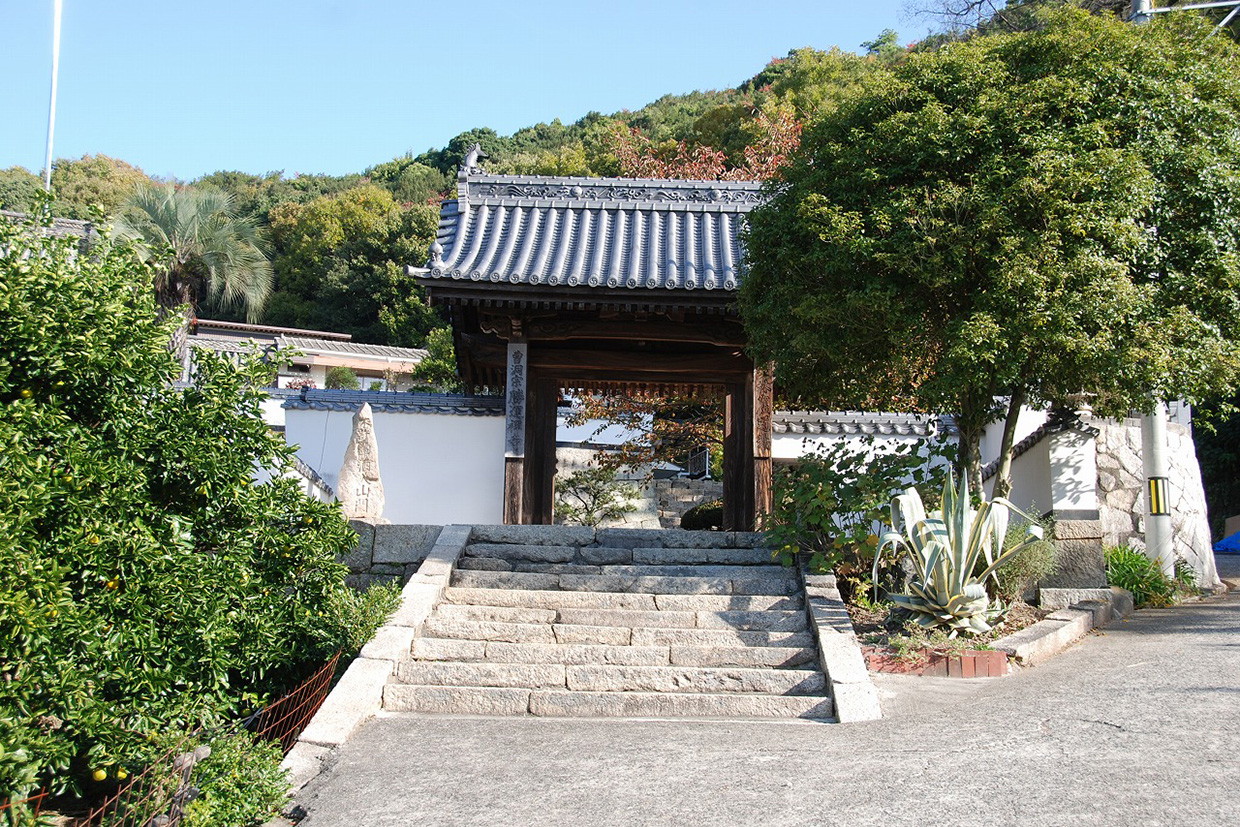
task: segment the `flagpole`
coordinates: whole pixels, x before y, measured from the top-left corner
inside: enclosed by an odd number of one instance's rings
[[[52,67],[46,149],[44,172],[44,186],[46,191],[51,192],[51,183],[57,91],[62,9],[62,0],[53,0],[54,11],[53,25]]]

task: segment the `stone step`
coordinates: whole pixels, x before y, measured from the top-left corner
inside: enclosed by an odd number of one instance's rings
[[[661,646],[756,647],[768,646],[801,648],[817,646],[812,632],[739,631],[724,629],[672,629],[642,628],[632,630],[630,645],[639,646]]]
[[[561,664],[533,664],[511,663],[414,661],[400,664],[397,669],[397,678],[404,683],[425,685],[454,686],[541,688],[564,688],[566,684],[565,666]],[[641,668],[637,667],[614,667],[619,668]]]
[[[776,565],[771,565],[768,560],[767,565],[739,565],[705,564],[697,565],[673,564],[612,565],[605,568],[605,574],[623,576],[694,577],[707,577],[733,579],[751,579],[767,577],[776,580],[787,580],[797,582],[796,570]]]
[[[646,666],[581,665],[564,667],[567,690],[590,692],[665,692],[688,693],[756,693],[780,695],[804,695],[821,694],[826,688],[825,677],[820,671],[808,669],[774,669],[730,667]],[[548,688],[544,685],[530,688]]]
[[[620,609],[561,609],[558,613],[558,622],[582,625],[609,626],[623,626],[631,628],[696,628],[779,631],[795,632],[806,630],[808,621],[804,611],[734,611],[712,612],[672,611],[639,611]]]
[[[634,548],[632,554],[632,563],[637,564],[692,564],[769,565],[774,561],[770,550],[763,548]]]
[[[552,644],[558,642],[551,624],[531,624],[451,620],[447,620],[433,615],[425,622],[423,634],[428,637],[481,641],[500,641],[514,643],[539,643]]]
[[[460,557],[457,564],[458,570],[511,571],[531,573],[574,574],[588,574],[599,575],[605,573],[605,567],[598,565],[590,565],[574,563],[546,563],[483,557]]]
[[[825,678],[821,672],[808,669],[769,669],[733,667],[646,666],[599,664],[581,665],[474,662],[411,661],[399,664],[397,678],[404,683],[422,685],[490,687],[516,687],[533,689],[564,688],[574,691],[599,692],[747,693],[757,693],[779,695],[804,695],[821,694],[825,688]]]
[[[556,590],[540,590],[452,587],[445,590],[443,600],[448,603],[471,605],[484,605],[549,609],[574,608],[624,609],[655,611],[658,607],[656,595],[635,593],[589,592],[576,592]],[[744,597],[717,596],[724,601],[749,599]],[[766,600],[772,598],[751,598],[757,600]]]
[[[487,641],[448,638],[420,637],[413,641],[411,655],[414,660],[445,661],[481,661],[486,659]],[[556,648],[555,644],[502,644],[510,646],[546,646],[550,648]]]
[[[706,667],[721,667],[728,666],[758,668],[778,668],[817,667],[817,653],[813,647],[755,646],[670,646],[669,657],[671,665]],[[655,650],[659,647],[644,647]]]
[[[586,608],[679,611],[803,611],[804,604],[800,595],[717,595],[701,594],[677,595],[616,592],[577,592],[557,590],[509,590],[455,587],[444,590],[444,603],[549,609]]]
[[[784,575],[771,577],[761,573],[752,576],[738,575],[734,577],[668,576],[628,575],[614,574],[592,575],[462,570],[458,569],[452,576],[451,586],[461,588],[472,588],[622,592],[653,594],[786,595],[798,593],[800,587],[795,578]],[[735,571],[744,571],[743,567],[733,567]]]
[[[645,647],[586,644],[517,644],[488,641],[485,645],[485,661],[497,663],[557,663],[565,665],[605,665],[656,666],[671,665],[670,647]]]
[[[556,622],[558,613],[555,609],[482,605],[468,605],[448,603],[441,603],[435,610],[435,616],[446,621],[457,621],[548,624]]]
[[[710,667],[789,668],[816,665],[816,650],[810,647],[746,646],[621,646],[591,644],[547,644],[432,638],[421,638],[414,641],[411,655],[415,660],[506,663],[557,663],[565,665],[605,665],[661,666],[666,665]]]
[[[559,622],[581,625],[599,626],[665,628],[695,628],[697,624],[697,613],[691,612],[626,610],[626,609],[564,608],[557,612]]]
[[[515,688],[434,686],[391,683],[384,688],[384,707],[387,711],[469,715],[534,715],[548,717],[706,718],[740,719],[751,718],[799,718],[826,720],[834,718],[833,702],[828,697],[748,694],[581,692],[564,690],[535,690]]]
[[[546,690],[530,692],[528,707],[530,714],[547,717],[622,717],[645,718],[790,718],[831,719],[835,715],[831,698],[815,696],[790,696],[745,694],[590,692]]]
[[[803,611],[805,605],[800,595],[671,595],[661,594],[654,596],[655,605],[659,610],[670,611]]]

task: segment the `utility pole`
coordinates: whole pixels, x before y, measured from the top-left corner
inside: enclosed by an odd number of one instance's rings
[[[51,183],[53,152],[53,144],[56,108],[62,10],[62,0],[53,0],[53,31],[52,64],[48,122],[44,171],[44,187],[47,192],[51,192]]]
[[[1142,451],[1143,469],[1146,479],[1146,503],[1145,526],[1146,554],[1157,563],[1165,576],[1174,576],[1173,526],[1170,504],[1170,488],[1166,449],[1167,405],[1161,400],[1155,404],[1153,411],[1142,418]],[[1155,8],[1151,0],[1131,0],[1129,22],[1140,25],[1149,22],[1154,14],[1182,11],[1230,8],[1231,10],[1211,33],[1215,34],[1232,20],[1240,10],[1240,0],[1224,0]]]

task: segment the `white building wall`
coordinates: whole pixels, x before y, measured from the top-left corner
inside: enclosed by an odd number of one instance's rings
[[[375,411],[373,417],[386,503],[383,519],[399,524],[501,523],[502,519],[504,451],[503,445],[504,417]],[[326,483],[335,488],[352,428],[353,411],[286,409],[285,414],[286,440],[297,447],[298,456],[322,476]]]

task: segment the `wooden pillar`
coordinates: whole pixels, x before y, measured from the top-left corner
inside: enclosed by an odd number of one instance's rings
[[[726,530],[747,531],[752,529],[755,515],[754,450],[754,389],[753,374],[749,373],[743,379],[726,384],[724,436],[723,487],[724,526]]]
[[[769,364],[755,368],[753,379],[754,415],[753,437],[754,453],[754,495],[755,517],[759,519],[770,513],[773,507],[773,472],[772,449],[773,419],[773,365]]]
[[[524,520],[523,497],[527,426],[527,388],[528,346],[522,342],[510,342],[507,346],[507,381],[505,397],[505,454],[503,520],[504,524],[519,524]]]
[[[522,522],[526,524],[549,524],[553,523],[556,420],[558,396],[558,381],[537,371],[531,371],[527,388],[526,445],[528,451],[524,466],[522,505]]]

